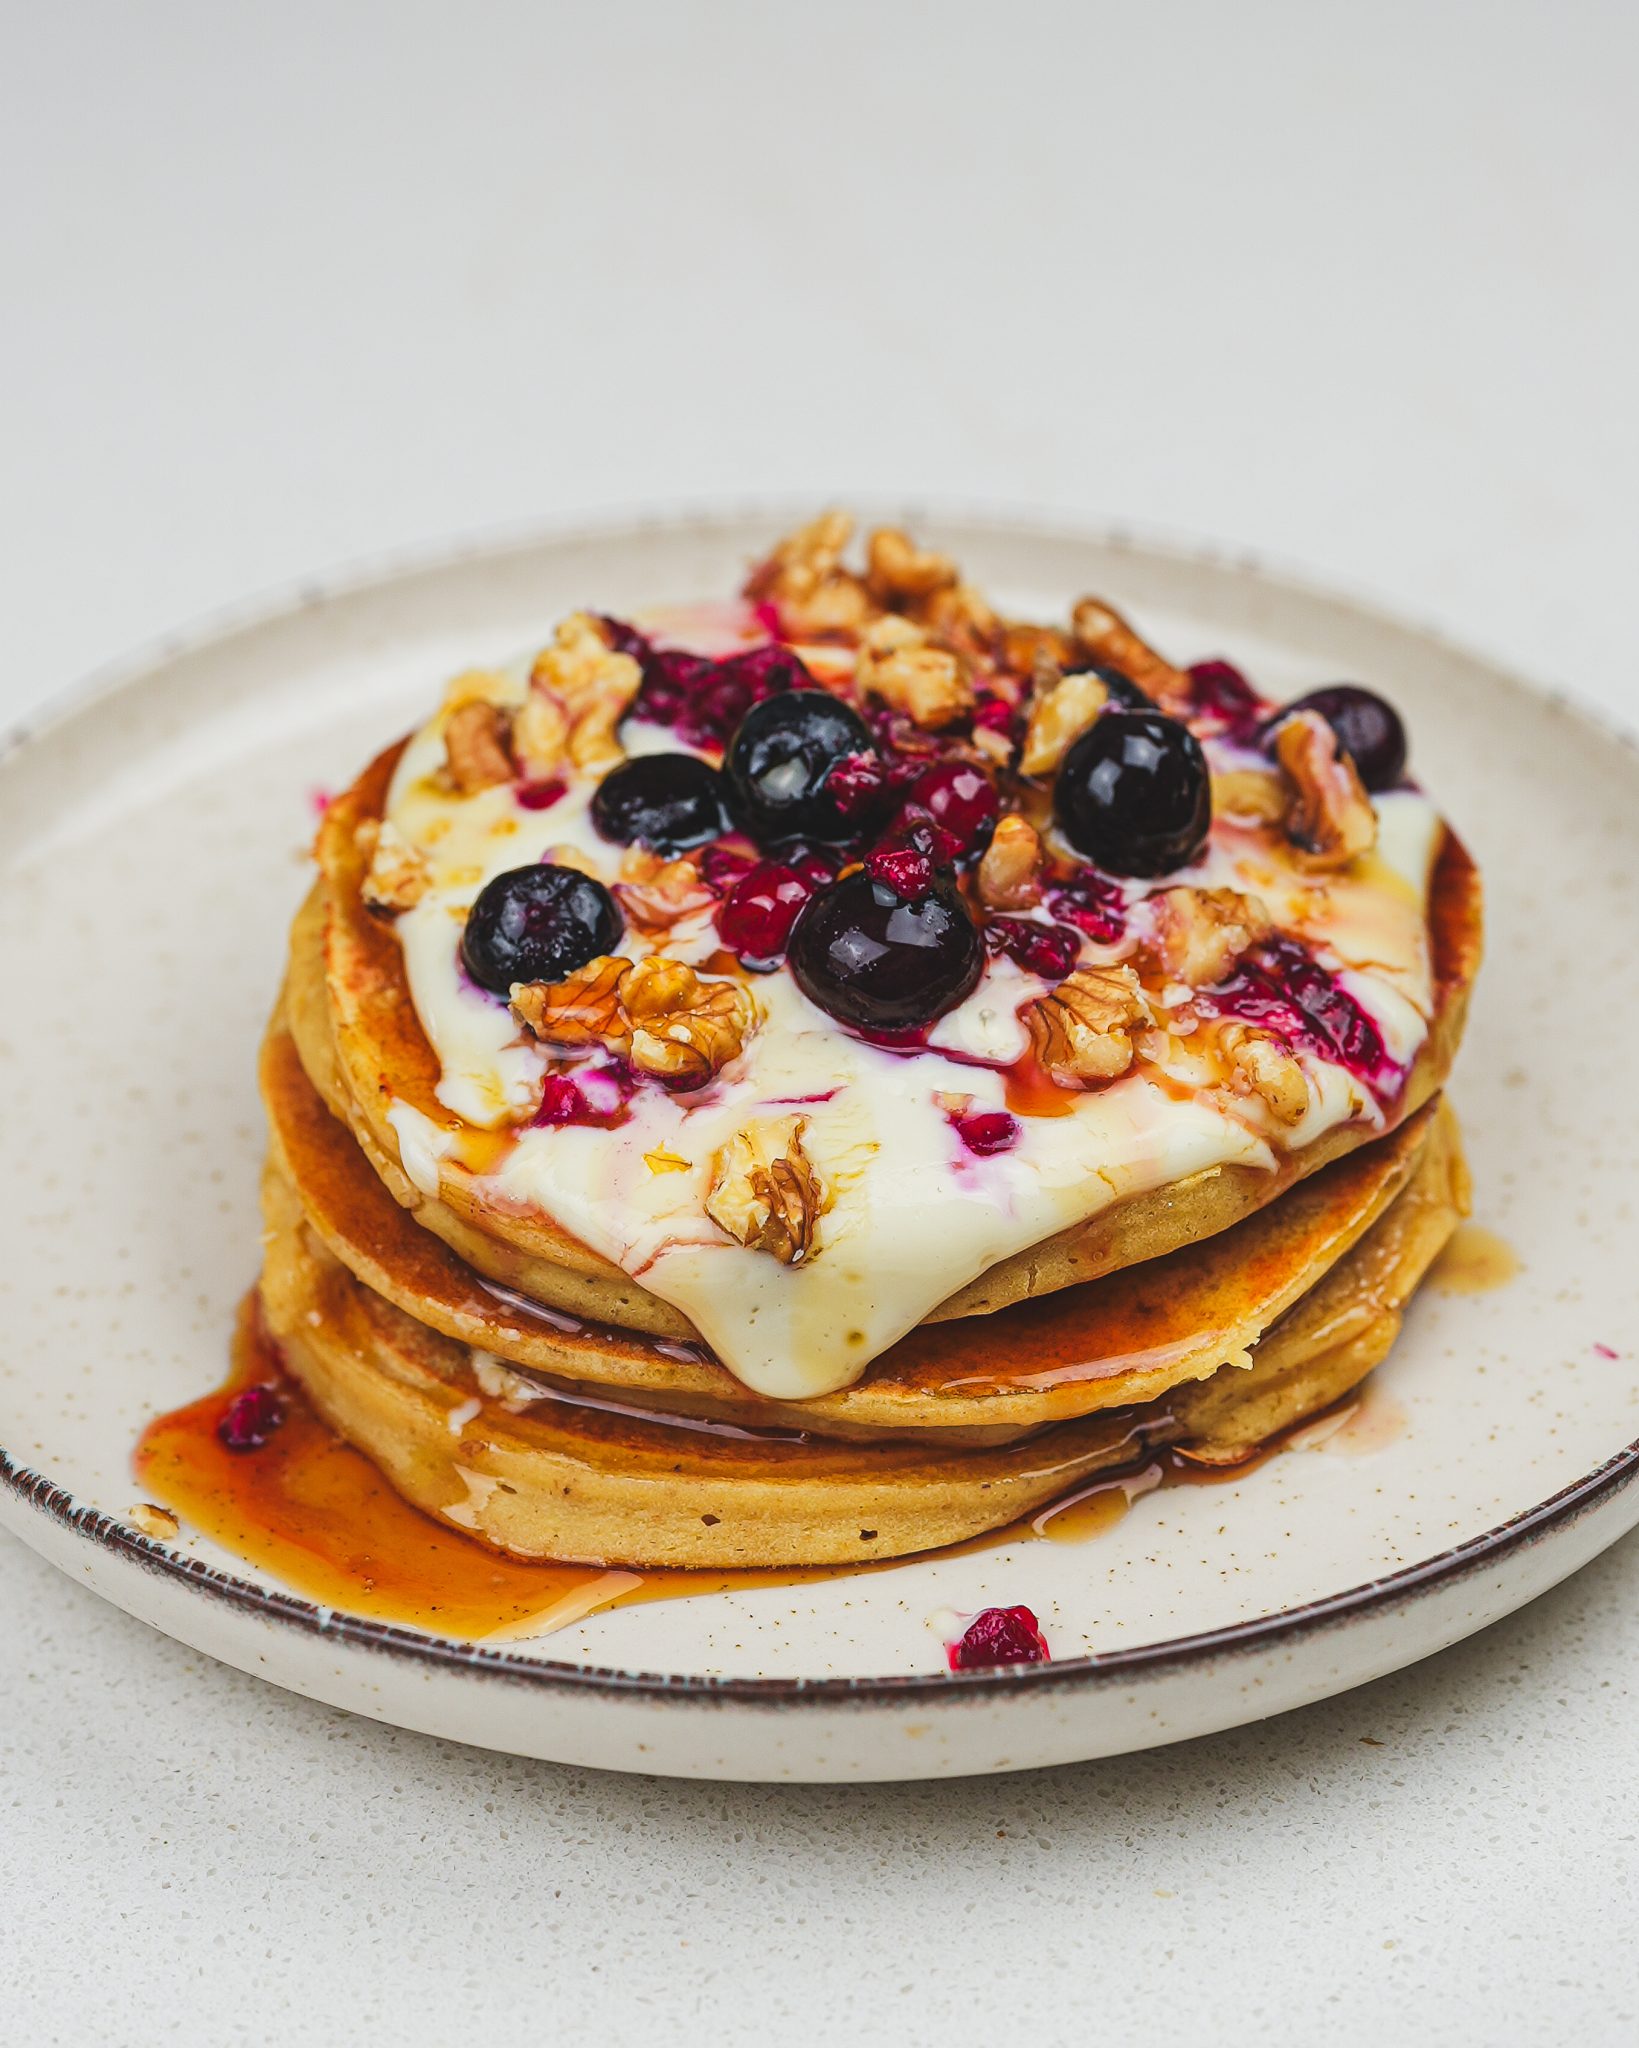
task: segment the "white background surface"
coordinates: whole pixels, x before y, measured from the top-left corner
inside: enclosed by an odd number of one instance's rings
[[[1633,399],[1639,13],[1590,0],[1522,4],[770,5],[21,6],[12,1],[0,71],[0,722],[178,620],[319,565],[549,513],[725,493],[884,491],[1034,505],[1231,542],[1382,596],[1557,686],[1639,721],[1630,596],[1639,539],[1639,415]],[[1534,1608],[1426,1666],[1343,1701],[1186,1749],[1022,1779],[866,1791],[674,1786],[520,1764],[351,1721],[202,1662],[93,1600],[13,1544],[0,1547],[0,1980],[15,2041],[448,2041],[484,2026],[571,2040],[1069,2040],[1165,2032],[1185,2041],[1628,2041],[1639,2021],[1633,1914],[1639,1737],[1639,1549],[1631,1540]]]

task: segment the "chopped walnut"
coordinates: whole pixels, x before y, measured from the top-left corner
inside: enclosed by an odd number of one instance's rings
[[[621,879],[613,889],[631,925],[648,933],[665,930],[710,906],[716,899],[715,892],[704,883],[694,862],[684,857],[669,862],[645,848],[633,848],[622,863]]]
[[[1163,706],[1183,708],[1191,701],[1189,677],[1164,659],[1113,608],[1090,596],[1077,602],[1072,613],[1072,630],[1086,657],[1114,668]]]
[[[1287,836],[1314,868],[1338,869],[1376,844],[1377,818],[1350,756],[1341,749],[1330,725],[1318,713],[1301,710],[1284,719],[1275,732],[1275,753],[1291,790],[1285,821]]]
[[[424,854],[404,839],[392,822],[384,819],[374,830],[370,864],[360,889],[365,908],[378,916],[391,917],[414,906],[428,888],[430,878]]]
[[[885,609],[903,609],[907,601],[924,599],[959,582],[956,566],[945,556],[920,549],[903,531],[887,528],[873,532],[868,540],[866,586],[871,596]]]
[[[976,753],[998,767],[1006,767],[1011,764],[1013,753],[1013,742],[1009,732],[986,726],[974,726],[970,743]]]
[[[1073,743],[1090,727],[1109,700],[1108,687],[1090,670],[1068,673],[1033,693],[1020,762],[1021,772],[1029,776],[1043,776],[1055,772]]]
[[[986,908],[1013,911],[1031,908],[1040,901],[1043,848],[1039,833],[1022,817],[1012,813],[998,820],[991,841],[980,862],[977,877],[979,895]]]
[[[1206,988],[1224,979],[1237,959],[1272,931],[1270,913],[1258,897],[1227,888],[1205,890],[1178,885],[1152,897],[1153,923],[1149,949],[1167,974],[1195,988]]]
[[[1075,644],[1063,629],[1023,622],[1008,622],[1001,631],[1000,660],[1006,669],[1021,677],[1047,679],[1072,667],[1075,660]]]
[[[511,748],[517,768],[529,782],[546,782],[564,765],[570,733],[570,720],[563,702],[555,693],[533,686],[512,715]]]
[[[512,1014],[543,1043],[569,1051],[597,1044],[622,1054],[636,1068],[683,1090],[701,1086],[739,1053],[755,1025],[756,1011],[749,993],[739,981],[700,977],[693,968],[657,955],[633,962],[618,956],[600,956],[560,982],[519,984],[512,991]]]
[[[1274,772],[1255,769],[1237,769],[1213,774],[1211,778],[1212,812],[1214,816],[1233,817],[1263,823],[1277,822],[1285,816],[1287,793],[1281,777]]]
[[[1032,1004],[1025,1017],[1037,1059],[1054,1083],[1063,1088],[1084,1088],[1125,1074],[1134,1057],[1133,1032],[1148,1020],[1148,1011],[1135,972],[1128,966],[1078,968],[1049,995]]]
[[[991,651],[1002,629],[1000,620],[980,591],[970,584],[959,582],[936,590],[915,605],[915,615],[928,631],[958,651],[970,655],[985,655]]]
[[[786,1265],[800,1264],[813,1255],[816,1225],[824,1203],[824,1188],[801,1143],[809,1119],[795,1114],[780,1118],[754,1121],[740,1130],[716,1156],[705,1206],[707,1214],[734,1239],[751,1249],[767,1252]]]
[[[949,724],[971,707],[974,694],[958,654],[933,644],[921,628],[892,613],[871,624],[864,635],[855,676],[862,695],[876,697],[923,729],[935,729]]]
[[[448,776],[459,794],[469,795],[513,779],[515,770],[510,752],[510,723],[507,712],[495,702],[471,697],[446,715],[444,731]]]
[[[633,964],[622,956],[597,956],[556,983],[533,982],[515,985],[511,993],[511,1013],[543,1043],[564,1050],[579,1050],[598,1044],[623,1047],[630,1032],[620,1001],[619,984]]]
[[[756,1012],[749,992],[739,980],[700,977],[690,966],[652,956],[634,964],[620,984],[620,998],[631,1024],[629,1057],[633,1066],[679,1088],[700,1087],[739,1053],[755,1024]]]
[[[1232,1086],[1259,1097],[1279,1123],[1290,1128],[1300,1123],[1310,1107],[1309,1087],[1303,1069],[1290,1048],[1279,1038],[1233,1019],[1219,1023],[1214,1033],[1216,1049],[1230,1067]]]
[[[607,769],[625,757],[617,732],[642,682],[642,670],[633,657],[610,649],[601,626],[593,616],[583,612],[570,615],[557,629],[553,645],[538,656],[531,673],[531,689],[556,705],[567,724],[566,749],[573,766],[588,771]],[[550,712],[538,714],[544,731]]]
[[[826,513],[780,542],[768,557],[753,569],[744,588],[748,599],[773,603],[787,632],[799,635],[851,634],[861,629],[873,610],[863,581],[841,566],[841,556],[852,534],[853,522],[846,514],[834,511]]]

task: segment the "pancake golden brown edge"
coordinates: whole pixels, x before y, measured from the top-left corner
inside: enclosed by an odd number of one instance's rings
[[[290,1371],[331,1426],[372,1459],[400,1493],[424,1511],[515,1556],[651,1567],[742,1568],[864,1563],[937,1549],[1017,1522],[1099,1473],[1120,1469],[1157,1446],[1180,1445],[1201,1461],[1230,1463],[1349,1392],[1393,1345],[1404,1306],[1466,1206],[1467,1184],[1453,1118],[1440,1112],[1410,1181],[1368,1231],[1251,1350],[1248,1365],[1229,1365],[1154,1402],[1053,1425],[1014,1444],[943,1451],[935,1443],[845,1443],[801,1432],[647,1415],[583,1390],[547,1386],[426,1327],[363,1285],[319,1240],[283,1172],[270,1165],[263,1192],[269,1234],[262,1283],[264,1311]]]
[[[317,1237],[370,1288],[435,1330],[535,1371],[619,1390],[646,1403],[732,1419],[867,1436],[900,1429],[963,1431],[960,1441],[992,1441],[1084,1413],[1146,1401],[1243,1353],[1365,1233],[1411,1180],[1428,1139],[1434,1108],[1426,1108],[1374,1145],[1350,1153],[1226,1232],[1105,1278],[983,1316],[925,1325],[885,1353],[855,1386],[806,1402],[774,1402],[754,1396],[699,1347],[539,1310],[508,1288],[499,1292],[398,1205],[311,1084],[281,1019],[276,1017],[262,1049],[261,1082],[276,1166],[295,1188]]]

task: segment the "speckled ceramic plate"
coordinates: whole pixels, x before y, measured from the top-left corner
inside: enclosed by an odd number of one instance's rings
[[[1479,857],[1488,880],[1490,951],[1454,1084],[1477,1184],[1477,1221],[1516,1249],[1522,1270],[1495,1292],[1429,1288],[1355,1421],[1312,1449],[1286,1451],[1234,1483],[1150,1493],[1093,1542],[1020,1544],[856,1577],[616,1609],[544,1639],[473,1646],[308,1605],[199,1538],[156,1545],[130,1527],[132,1445],[144,1421],[220,1380],[235,1302],[256,1272],[261,1131],[252,1064],[304,871],[313,790],[344,781],[387,734],[414,721],[454,669],[511,655],[580,603],[619,608],[725,588],[783,521],[778,510],[551,534],[305,588],[293,599],[165,644],[13,740],[0,765],[0,1304],[0,1523],[111,1600],[190,1645],[300,1692],[402,1725],[529,1755],[642,1771],[738,1778],[892,1778],[998,1770],[1116,1753],[1266,1716],[1361,1683],[1451,1644],[1562,1579],[1639,1520],[1639,1272],[1632,1210],[1639,1102],[1625,1083],[1639,990],[1639,756],[1619,738],[1487,665],[1373,611],[1224,560],[975,517],[915,522],[999,598],[1049,614],[1089,587],[1132,609],[1179,658],[1230,654],[1277,694],[1348,675],[1381,686],[1407,713],[1416,764]],[[1056,1661],[1025,1671],[948,1675],[938,1617],[1018,1601],[1039,1613]]]

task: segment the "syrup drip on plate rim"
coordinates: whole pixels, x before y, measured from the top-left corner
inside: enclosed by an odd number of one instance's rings
[[[1031,1541],[1081,1542],[1107,1532],[1135,1502],[1161,1487],[1232,1482],[1257,1469],[1300,1432],[1271,1441],[1233,1465],[1201,1466],[1174,1449],[1139,1455],[1133,1463],[1084,1482],[1028,1519],[939,1550],[857,1564],[727,1571],[608,1567],[511,1558],[408,1504],[364,1455],[331,1432],[284,1369],[253,1289],[238,1310],[229,1380],[208,1394],[152,1420],[139,1438],[133,1468],[150,1501],[229,1553],[322,1607],[466,1641],[504,1642],[546,1635],[615,1606],[727,1592],[802,1585],[893,1570],[899,1566],[990,1553]],[[247,1395],[259,1392],[260,1441],[233,1446],[227,1419]]]

